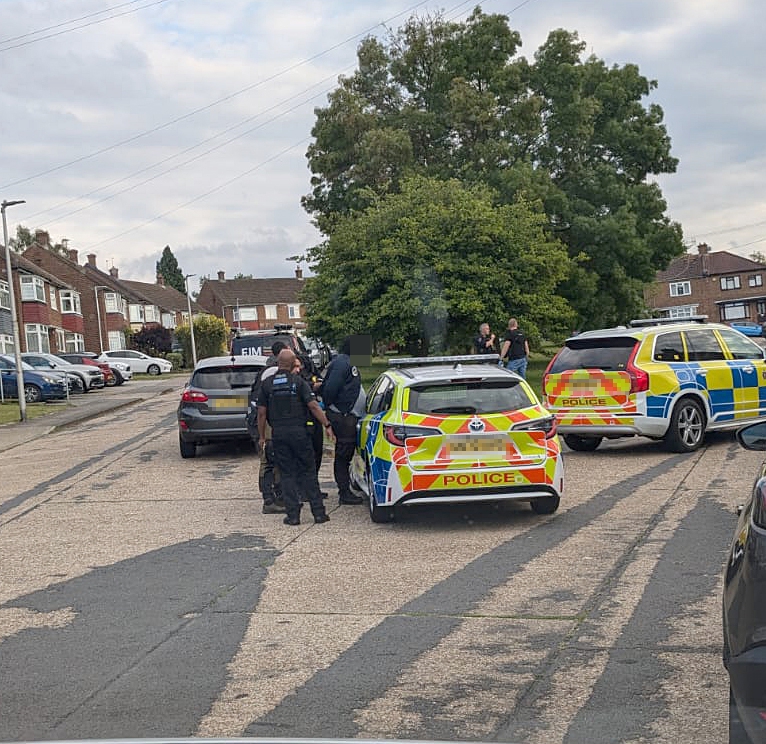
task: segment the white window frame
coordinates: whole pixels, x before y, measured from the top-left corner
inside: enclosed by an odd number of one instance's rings
[[[54,286],[50,285],[49,287],[50,293],[50,305],[53,310],[58,310],[57,294],[57,290]]]
[[[56,341],[56,345],[57,351],[62,352],[66,350],[66,339],[65,332],[63,329],[55,328]]]
[[[726,321],[739,320],[744,319],[748,317],[748,310],[747,303],[743,302],[735,302],[721,305],[721,319]]]
[[[131,323],[144,323],[144,306],[140,304],[129,304],[129,319]]]
[[[125,348],[125,336],[123,331],[108,331],[108,346],[109,350],[119,350]]]
[[[11,309],[10,294],[10,288],[8,283],[4,281],[0,281],[0,308],[9,310]]]
[[[172,312],[164,312],[161,317],[162,317],[161,323],[162,327],[170,329],[174,329],[176,326],[176,313]]]
[[[20,275],[21,297],[22,301],[39,301],[45,303],[46,298],[43,278],[33,275]]]
[[[122,299],[118,293],[113,292],[104,292],[104,299],[105,311],[108,313],[121,313]]]
[[[73,353],[85,351],[85,346],[83,334],[72,332],[65,332],[65,348],[68,353]]]
[[[146,323],[160,323],[160,312],[158,307],[153,305],[146,305],[144,308],[144,315]]]
[[[240,306],[234,308],[233,317],[234,322],[249,321],[257,321],[258,317],[257,308],[254,306]]]
[[[6,354],[10,354],[15,353],[15,349],[13,337],[14,336],[10,335],[0,334],[0,353]]]
[[[59,293],[59,298],[61,302],[61,314],[73,314],[82,315],[81,306],[80,293],[72,290],[61,290]]]
[[[278,320],[277,304],[268,304],[264,306],[264,320]]]
[[[699,305],[684,305],[682,306],[676,306],[667,308],[668,317],[682,319],[691,317],[697,314]]]
[[[46,353],[50,353],[50,342],[48,332],[48,326],[40,324],[25,324],[24,327],[27,349],[29,352]]]
[[[755,274],[757,275],[752,275],[748,277],[748,287],[759,287],[763,285],[763,279],[761,274]]]
[[[670,296],[675,297],[686,296],[691,295],[691,288],[690,281],[680,281],[678,282],[672,282],[669,284]]]
[[[725,291],[734,289],[738,289],[741,287],[739,274],[734,276],[721,277],[720,282],[720,286],[721,290]]]
[[[300,312],[300,304],[288,304],[288,317],[291,319],[297,319],[301,317]]]

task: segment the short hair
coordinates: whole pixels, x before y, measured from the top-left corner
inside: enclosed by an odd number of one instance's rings
[[[518,322],[516,318],[510,318],[508,322],[508,324],[509,328],[513,328],[518,327]]]
[[[278,356],[281,351],[287,348],[287,344],[282,341],[277,340],[272,343],[271,350],[273,356]]]
[[[485,327],[489,328],[489,324],[486,322],[482,322],[479,327],[479,332],[481,332],[484,327]]]

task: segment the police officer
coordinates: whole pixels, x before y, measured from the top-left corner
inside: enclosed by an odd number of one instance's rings
[[[271,426],[274,458],[280,472],[283,496],[286,512],[284,523],[290,525],[299,525],[303,494],[308,499],[315,523],[323,523],[329,521],[320,492],[311,440],[306,425],[310,413],[332,436],[330,423],[317,402],[309,384],[299,375],[292,371],[296,356],[290,349],[282,349],[277,358],[277,373],[262,381],[258,401],[258,427],[261,446],[265,446],[267,421]]]
[[[347,337],[341,346],[339,354],[333,358],[325,373],[325,378],[319,390],[336,439],[334,463],[334,478],[338,489],[339,503],[353,505],[362,503],[363,498],[351,493],[349,469],[357,441],[357,422],[364,405],[364,395],[358,370],[351,362],[349,354],[351,340]]]

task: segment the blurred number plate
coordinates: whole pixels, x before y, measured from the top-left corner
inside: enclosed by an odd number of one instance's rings
[[[450,440],[447,446],[448,455],[455,457],[468,456],[479,453],[505,453],[506,445],[506,437],[491,437],[469,436],[464,438]]]
[[[247,398],[238,397],[236,398],[230,398],[214,399],[212,402],[215,409],[247,408]]]

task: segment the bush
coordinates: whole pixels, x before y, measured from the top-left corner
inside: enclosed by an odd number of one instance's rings
[[[170,352],[166,354],[166,359],[173,364],[173,369],[182,369],[187,366],[185,362],[183,354],[179,352]]]
[[[159,326],[154,325],[152,326],[146,326],[131,336],[132,348],[152,356],[163,356],[171,350],[172,338],[170,330]]]
[[[228,350],[227,346],[230,336],[230,331],[224,319],[209,315],[199,315],[194,318],[194,330],[197,359],[201,359],[225,354]],[[183,346],[184,358],[191,361],[193,357],[191,347],[191,340],[190,329],[188,325],[182,325],[175,329],[176,338]]]

